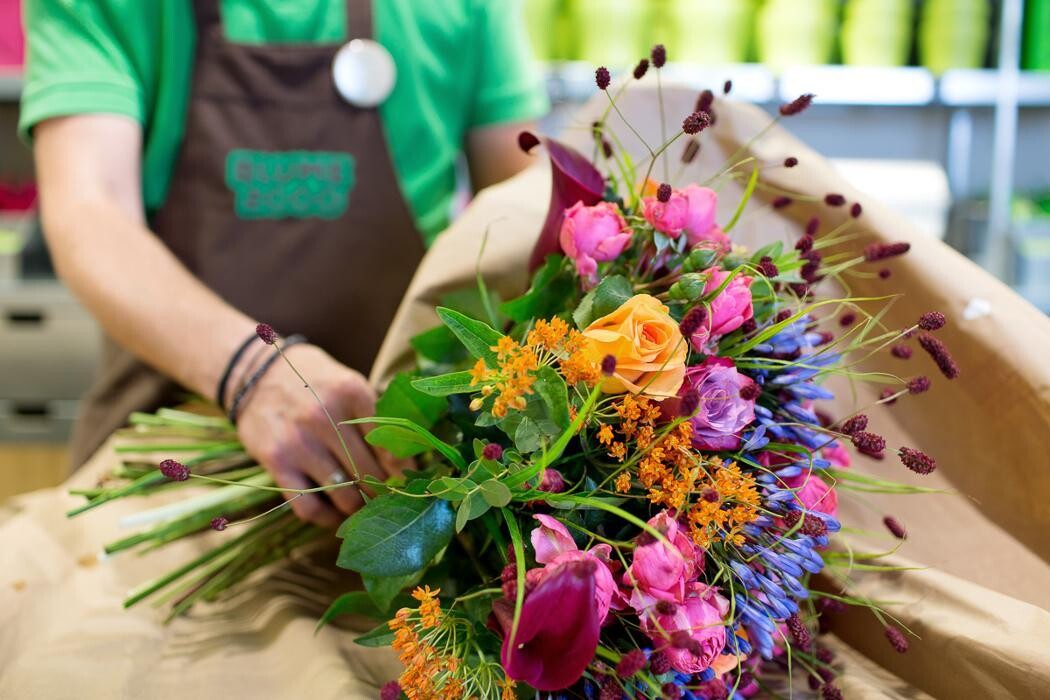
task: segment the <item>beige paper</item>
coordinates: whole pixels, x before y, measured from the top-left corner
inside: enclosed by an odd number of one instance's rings
[[[962,378],[948,383],[919,349],[909,362],[886,358],[878,366],[905,376],[927,374],[935,390],[871,412],[872,429],[886,435],[891,446],[910,445],[936,455],[940,469],[930,477],[913,476],[892,456],[881,462],[857,458],[854,468],[864,473],[957,490],[957,495],[841,498],[841,518],[847,525],[879,530],[884,507],[903,520],[911,535],[894,561],[926,567],[922,571],[854,575],[854,588],[874,598],[902,601],[892,612],[923,637],[903,656],[890,649],[873,617],[861,609],[844,616],[826,642],[836,650],[843,675],[838,683],[847,698],[1046,698],[1050,682],[1050,466],[1046,446],[1050,431],[1049,320],[991,277],[937,241],[926,239],[899,217],[848,187],[823,159],[777,128],[746,152],[773,164],[790,155],[801,159],[798,168],[763,170],[765,180],[779,188],[819,196],[833,191],[864,203],[863,227],[873,239],[911,241],[913,253],[894,262],[891,281],[856,281],[854,294],[907,293],[889,314],[889,324],[904,326],[930,308],[945,311],[950,325],[937,333],[950,346],[962,368]],[[63,494],[67,486],[90,484],[116,462],[108,446],[63,488],[39,492],[9,502],[0,518],[0,698],[375,698],[377,686],[397,674],[390,652],[353,646],[350,634],[329,627],[314,637],[314,623],[329,600],[353,582],[327,564],[334,556],[323,553],[271,570],[222,603],[204,606],[166,628],[149,605],[124,612],[119,605],[128,589],[192,557],[205,542],[182,542],[143,558],[129,553],[93,564],[92,556],[118,535],[117,518],[147,506],[129,499],[68,522],[62,513],[78,500]],[[472,283],[483,233],[491,231],[481,268],[506,299],[522,291],[528,279],[524,265],[546,210],[550,182],[544,162],[510,181],[483,193],[428,253],[391,330],[372,376],[381,383],[408,360],[407,338],[436,324],[433,307],[442,293]],[[752,107],[718,104],[719,123],[704,135],[704,150],[686,178],[700,181],[765,125],[766,117]],[[799,227],[814,211],[830,221],[826,208],[797,204],[773,214],[762,192],[732,237],[751,243],[782,237],[794,241]],[[656,134],[652,96],[635,91],[622,107],[644,134]],[[672,89],[668,91],[668,115],[686,115],[696,95]],[[960,311],[975,296],[991,302],[992,315],[965,322]],[[740,187],[724,187],[719,221],[727,221]],[[893,545],[889,537],[855,545],[868,551]],[[622,127],[617,131],[637,156],[645,152]],[[586,126],[603,107],[599,101],[577,119]]]

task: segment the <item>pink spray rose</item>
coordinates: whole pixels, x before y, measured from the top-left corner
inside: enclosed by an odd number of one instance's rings
[[[692,583],[682,604],[661,604],[650,609],[642,619],[642,628],[653,641],[655,649],[666,654],[675,670],[685,673],[697,673],[708,669],[722,652],[726,643],[725,619],[729,611],[729,601],[719,594],[715,588],[701,583]]]
[[[672,238],[678,238],[686,225],[689,209],[689,202],[685,195],[678,190],[674,190],[670,198],[666,203],[662,202],[656,197],[644,197],[643,202],[643,213],[646,220],[658,231]]]
[[[715,222],[717,203],[717,193],[712,189],[693,184],[685,188],[682,192],[688,203],[686,219],[684,227],[690,246],[694,247],[699,246],[708,247],[727,254],[731,248],[729,238]]]
[[[606,262],[616,259],[630,243],[631,234],[627,224],[616,205],[609,202],[600,202],[593,206],[586,206],[582,202],[578,202],[565,212],[565,216],[560,232],[560,245],[565,254],[573,260],[581,277],[594,281],[597,269],[597,262]]]
[[[687,583],[694,579],[703,565],[703,552],[683,530],[675,518],[665,510],[649,520],[648,524],[665,536],[668,543],[648,537],[651,541],[636,548],[632,564],[623,576],[623,583],[631,589],[630,604],[639,613],[661,601],[682,602],[685,596]]]
[[[613,596],[617,593],[617,586],[608,565],[611,548],[608,544],[600,544],[587,551],[580,551],[565,526],[555,518],[542,514],[538,514],[533,516],[541,524],[532,530],[531,537],[537,562],[546,565],[541,569],[533,569],[526,572],[527,581],[529,588],[540,583],[555,570],[564,564],[575,561],[594,562],[595,600],[599,624],[604,622],[612,605]]]
[[[754,420],[754,400],[742,398],[741,389],[752,383],[751,379],[737,371],[732,360],[728,358],[709,357],[701,364],[687,369],[685,379],[679,395],[683,397],[691,391],[695,391],[699,400],[697,412],[690,418],[693,429],[693,445],[699,449],[721,451],[736,449],[741,443],[741,431]]]
[[[691,337],[691,343],[696,351],[710,353],[710,346],[723,336],[737,329],[753,316],[752,298],[749,290],[754,279],[738,273],[721,293],[710,302],[709,314]],[[717,290],[731,273],[718,268],[711,268],[706,271],[707,279],[704,289],[704,295],[710,294]]]
[[[805,472],[795,477],[785,479],[784,483],[788,488],[795,489],[795,497],[799,504],[807,510],[826,514],[835,518],[837,514],[837,495],[834,489],[815,474]]]

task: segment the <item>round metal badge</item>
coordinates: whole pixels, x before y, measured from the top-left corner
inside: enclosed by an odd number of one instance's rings
[[[332,66],[333,81],[338,92],[349,103],[357,107],[370,108],[380,105],[388,98],[396,83],[397,71],[393,57],[387,49],[377,42],[367,39],[354,39],[339,49],[334,58]]]

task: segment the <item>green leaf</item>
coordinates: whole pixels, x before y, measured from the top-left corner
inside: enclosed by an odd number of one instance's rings
[[[565,257],[558,255],[551,255],[546,258],[544,265],[534,275],[530,288],[524,295],[504,303],[499,309],[513,321],[524,323],[537,318],[546,318],[556,315],[564,310],[570,299],[576,292],[576,286],[573,278],[564,266]]]
[[[756,165],[753,168],[743,195],[733,216],[729,223],[723,228],[724,232],[728,234],[735,226],[744,212],[745,208],[754,192],[758,180],[759,170]]]
[[[456,517],[455,528],[456,532],[461,532],[468,522],[483,515],[490,507],[483,496],[479,491],[473,491],[462,501],[458,507]]]
[[[538,423],[527,415],[523,415],[517,425],[514,431],[513,438],[516,448],[524,453],[528,453],[533,452],[539,449],[542,443],[542,434],[540,429]]]
[[[351,614],[360,615],[374,619],[384,619],[385,615],[375,604],[369,594],[363,591],[354,591],[343,594],[334,600],[319,620],[316,627],[318,630],[338,617]]]
[[[573,318],[579,328],[585,328],[593,321],[615,311],[634,294],[633,287],[628,279],[620,275],[614,275],[603,279],[596,288],[587,294],[573,314]]]
[[[343,539],[337,562],[340,567],[371,576],[405,576],[422,570],[452,539],[454,520],[450,503],[436,498],[421,498],[392,493],[388,493],[372,500],[348,519],[336,534]]]
[[[422,577],[423,571],[421,570],[404,576],[386,577],[362,576],[362,581],[368,594],[375,606],[382,615],[376,619],[383,619],[390,609],[392,603],[405,588],[416,585]]]
[[[388,425],[375,428],[364,437],[369,444],[386,449],[394,456],[400,458],[411,457],[425,452],[432,447],[428,440],[415,431],[399,426]]]
[[[435,397],[442,397],[454,394],[467,393],[474,391],[476,387],[471,385],[472,375],[470,371],[461,371],[430,377],[415,379],[411,385],[419,392]]]
[[[570,420],[568,406],[568,396],[566,382],[551,366],[543,366],[537,373],[537,379],[533,386],[542,399],[546,409],[547,416],[561,431],[568,427]]]
[[[435,436],[426,429],[406,419],[375,416],[344,421],[340,424],[370,424],[396,426],[408,429],[425,439],[430,446],[437,450],[453,464],[461,469],[465,469],[466,463],[462,456],[452,447]]]
[[[482,322],[471,318],[463,314],[444,307],[438,307],[436,311],[440,319],[460,340],[472,356],[485,359],[486,363],[491,367],[496,367],[496,353],[492,349],[504,335]]]
[[[512,494],[509,488],[501,482],[493,479],[484,482],[480,485],[479,490],[486,503],[492,507],[501,508],[507,506],[512,499]]]
[[[395,637],[394,633],[386,622],[366,633],[355,638],[354,642],[359,645],[367,647],[381,647],[390,646],[393,642]]]
[[[455,364],[467,358],[467,352],[458,339],[446,326],[441,325],[417,335],[410,339],[410,346],[421,356],[435,363],[448,364]]]
[[[439,397],[425,393],[415,388],[412,378],[406,373],[398,373],[377,402],[375,416],[403,418],[409,420],[425,428],[429,428],[444,415],[447,409],[447,403]]]
[[[430,493],[435,496],[449,501],[456,502],[460,501],[473,489],[478,485],[475,482],[466,478],[459,478],[444,476],[433,481],[430,488]]]

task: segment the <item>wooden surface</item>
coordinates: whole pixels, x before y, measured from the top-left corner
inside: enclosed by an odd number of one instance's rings
[[[58,485],[68,476],[68,450],[64,444],[42,443],[0,443],[0,501],[17,494]]]

